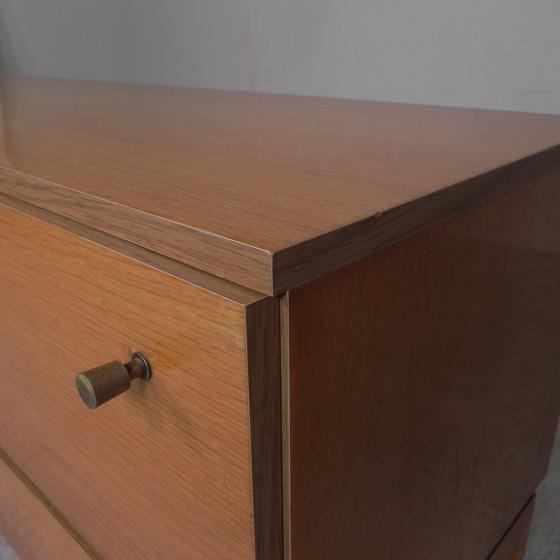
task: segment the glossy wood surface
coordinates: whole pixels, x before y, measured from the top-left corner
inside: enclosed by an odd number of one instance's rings
[[[372,251],[560,164],[560,117],[554,116],[265,94],[8,77],[1,81],[2,127],[0,151],[0,191],[67,216],[261,292],[278,294],[368,254]]]
[[[0,532],[17,552],[21,560],[25,560],[35,558],[63,560],[102,560],[93,552],[91,556],[74,540],[66,529],[55,516],[52,506],[47,510],[44,504],[8,466],[3,460],[3,455],[0,449]]]
[[[375,557],[385,560],[486,559],[545,474],[560,406],[560,172],[555,172],[498,197],[308,285],[289,292],[289,377],[290,413],[289,438],[290,560],[368,560]]]
[[[270,300],[258,296],[252,303],[239,303],[190,284],[16,212],[0,207],[0,252],[3,264],[0,271],[2,363],[0,446],[104,560],[123,558],[235,558],[246,560],[255,556],[253,504],[259,506],[259,488],[253,492],[250,424],[256,421],[249,409],[248,384],[251,376],[269,374],[274,379],[274,369],[266,357],[254,355],[256,333],[247,338],[247,321],[273,316]],[[135,382],[130,390],[95,411],[88,411],[75,393],[74,376],[79,370],[115,359],[126,359],[131,348],[145,352],[155,371],[150,382]],[[269,327],[261,343],[274,351],[275,330]],[[272,546],[270,539],[261,546]]]
[[[13,197],[0,193],[0,203],[7,207],[69,232],[83,239],[117,253],[174,277],[185,281],[211,293],[218,293],[221,297],[246,306],[263,298],[262,294],[238,285],[154,252],[119,238],[25,202]]]
[[[529,533],[531,521],[535,503],[534,495],[526,506],[525,506],[494,551],[487,560],[523,560],[525,550]]]

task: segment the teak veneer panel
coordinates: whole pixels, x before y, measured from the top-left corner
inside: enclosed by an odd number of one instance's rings
[[[559,171],[519,187],[288,294],[289,412],[287,512],[290,560],[368,560],[376,557],[385,560],[486,559],[530,497],[546,471],[560,405],[560,180]]]
[[[252,302],[223,297],[130,259],[47,224],[0,206],[0,254],[4,257],[0,274],[2,361],[0,446],[104,560],[125,558],[262,559],[281,557],[281,526],[279,438],[279,393],[277,389],[278,324],[276,300],[256,295]],[[93,412],[86,409],[75,391],[74,376],[78,371],[116,359],[126,360],[130,349],[145,351],[155,371],[150,382],[134,382],[130,390]]]
[[[0,135],[0,191],[51,210],[263,293],[278,294],[364,256],[419,229],[557,167],[560,156],[560,116],[315,98],[300,96],[131,85],[5,76],[0,83],[3,131]]]

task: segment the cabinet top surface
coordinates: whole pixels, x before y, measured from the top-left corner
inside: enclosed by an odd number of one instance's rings
[[[5,76],[0,84],[2,125],[0,129],[0,191],[73,218],[263,292],[279,293],[362,255],[411,232],[419,220],[423,226],[560,165],[560,116],[241,92],[130,85]]]

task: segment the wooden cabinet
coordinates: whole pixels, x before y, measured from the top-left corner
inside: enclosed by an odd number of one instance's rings
[[[0,152],[0,413],[0,529],[25,560],[55,556],[62,560],[163,558],[265,560],[434,560],[520,560],[529,522],[533,493],[546,472],[560,401],[560,117],[303,97],[5,77],[1,86],[3,123]],[[76,373],[113,360],[127,361],[134,350],[146,354],[154,374],[92,412],[82,404],[73,385]]]

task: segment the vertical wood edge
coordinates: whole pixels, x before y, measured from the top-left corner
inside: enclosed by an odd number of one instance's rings
[[[282,497],[282,442],[280,360],[280,323],[278,298],[266,297],[246,307],[247,352],[250,426],[251,430],[251,449],[255,542],[255,560],[283,560]]]
[[[284,560],[291,560],[291,449],[290,436],[291,432],[290,421],[290,343],[289,333],[289,292],[279,298],[280,308],[280,330],[281,354],[282,432],[282,471],[283,493],[283,514],[284,536]]]
[[[88,556],[93,560],[105,560],[95,549],[73,526],[68,520],[49,499],[18,466],[4,450],[0,447],[0,459],[14,475],[40,503],[50,515],[62,528],[69,536],[84,552]]]

